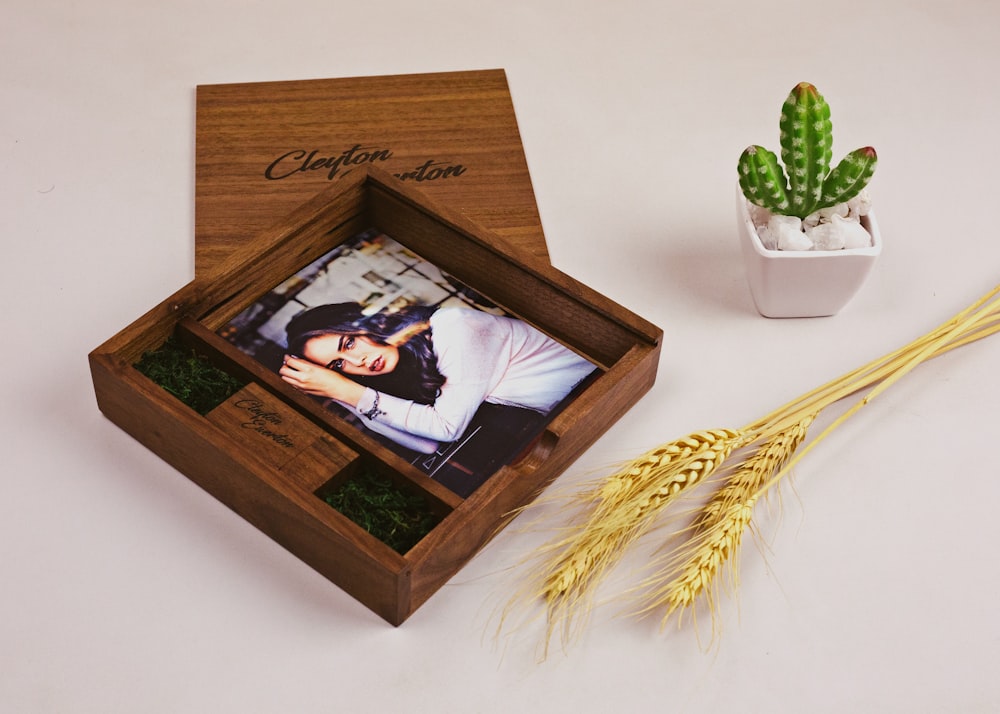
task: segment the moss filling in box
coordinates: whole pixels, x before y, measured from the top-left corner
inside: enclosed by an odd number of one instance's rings
[[[440,519],[431,509],[427,500],[423,495],[403,489],[370,465],[336,487],[326,490],[319,494],[322,499],[342,514],[399,553],[403,555],[433,529]]]
[[[185,346],[171,336],[159,349],[145,351],[135,368],[203,416],[242,388],[245,383],[212,364],[207,357],[200,355],[193,349]]]

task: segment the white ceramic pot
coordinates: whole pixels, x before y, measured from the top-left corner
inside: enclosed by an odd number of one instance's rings
[[[737,186],[737,211],[739,230],[748,282],[755,306],[762,316],[776,318],[833,316],[852,298],[866,279],[882,249],[882,242],[873,211],[861,219],[862,224],[872,237],[872,245],[866,248],[848,249],[832,251],[790,251],[770,250],[764,247],[751,220],[746,199]]]

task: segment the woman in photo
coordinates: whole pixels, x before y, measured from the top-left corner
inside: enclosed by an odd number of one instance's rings
[[[451,442],[461,436],[483,402],[519,407],[546,414],[596,369],[592,363],[520,320],[463,308],[405,307],[396,312],[365,316],[357,303],[341,303],[308,309],[291,320],[287,328],[288,354],[279,373],[287,383],[308,394],[335,400],[355,412],[365,425],[408,448],[431,454],[441,442]]]

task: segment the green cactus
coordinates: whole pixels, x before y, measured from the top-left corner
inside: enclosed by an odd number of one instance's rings
[[[782,167],[774,153],[755,144],[744,150],[739,161],[739,178],[741,189],[748,200],[775,213],[803,218],[818,210],[850,200],[864,188],[873,175],[877,160],[876,152],[871,146],[852,151],[831,172],[832,146],[832,126],[829,106],[813,85],[803,82],[793,89],[784,103],[779,124]]]

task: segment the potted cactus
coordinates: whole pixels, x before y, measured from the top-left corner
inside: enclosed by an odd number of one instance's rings
[[[791,91],[782,108],[780,124],[781,165],[774,153],[756,144],[745,149],[739,160],[738,220],[750,289],[758,312],[767,317],[804,317],[836,314],[860,288],[881,250],[881,241],[866,189],[877,164],[877,154],[871,146],[850,151],[831,171],[832,147],[832,127],[829,105],[812,84],[800,83]]]

